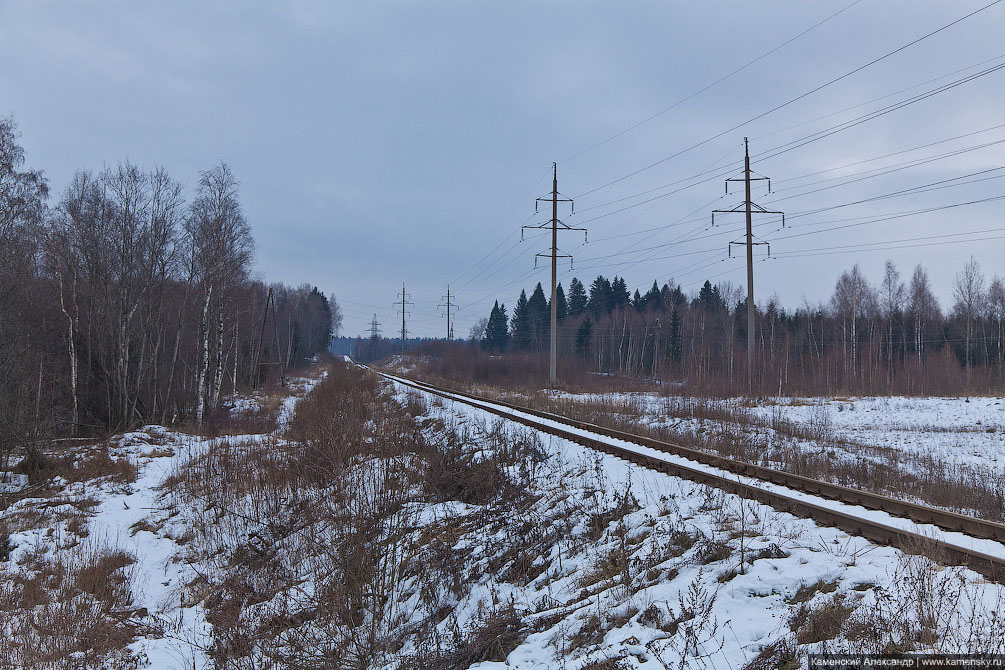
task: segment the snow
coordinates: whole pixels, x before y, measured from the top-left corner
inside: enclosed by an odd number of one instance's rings
[[[116,458],[128,458],[139,469],[136,481],[128,485],[101,480],[66,483],[64,493],[69,502],[91,498],[97,499],[97,504],[87,519],[87,546],[120,549],[134,556],[137,562],[130,569],[135,576],[133,607],[147,609],[150,617],[164,626],[167,633],[163,638],[144,638],[132,643],[131,650],[148,659],[151,667],[168,668],[206,667],[208,660],[197,647],[207,647],[208,629],[200,607],[181,607],[177,590],[196,575],[191,568],[172,560],[178,545],[165,528],[157,533],[133,528],[155,513],[164,510],[159,488],[181,457],[191,449],[209,447],[212,442],[156,426],[146,426],[138,430],[116,436],[110,440],[110,455]],[[63,521],[55,526],[34,528],[10,534],[11,565],[15,565],[27,554],[39,551],[51,555],[66,550],[62,541],[68,534]],[[34,500],[28,497],[9,508],[8,513],[29,508]]]
[[[913,560],[894,548],[881,546],[747,500],[634,465],[619,458],[587,449],[569,440],[542,434],[551,465],[542,488],[558,486],[571,498],[628,490],[638,499],[641,508],[625,517],[628,537],[643,536],[632,557],[638,558],[658,550],[656,529],[677,515],[695,532],[710,538],[723,537],[719,523],[724,513],[748,514],[760,520],[747,552],[776,544],[789,556],[756,560],[746,572],[719,584],[718,577],[737,565],[735,557],[703,567],[683,560],[662,563],[664,577],[630,595],[616,586],[582,598],[578,584],[591,562],[608,549],[603,545],[590,548],[585,556],[567,557],[560,575],[550,572],[523,588],[490,579],[476,586],[455,610],[460,618],[473,616],[478,603],[512,599],[539,620],[552,610],[537,611],[541,602],[550,602],[565,615],[548,629],[530,634],[503,662],[485,662],[472,667],[480,669],[564,667],[574,669],[603,658],[624,658],[632,668],[664,670],[658,655],[675,668],[685,655],[674,637],[641,623],[639,613],[607,632],[598,647],[585,653],[561,654],[555,639],[583,625],[593,613],[604,618],[629,606],[642,612],[654,605],[661,613],[680,612],[693,589],[715,596],[710,616],[718,622],[717,634],[696,645],[706,659],[692,661],[700,666],[737,668],[750,661],[763,646],[789,634],[788,619],[794,608],[786,601],[802,587],[820,582],[836,582],[838,591],[859,607],[873,607],[879,598],[873,585],[883,585],[890,594],[906,588],[905,567]],[[931,527],[773,485],[760,484],[792,497],[984,551],[1005,557],[1003,545]],[[1003,593],[969,570],[959,571],[967,585],[951,624],[961,630],[970,625],[965,603],[974,604],[975,610],[994,613]],[[479,409],[459,401],[445,400],[432,414],[470,424],[495,420]],[[637,445],[575,430],[561,423],[563,430],[609,441],[628,449],[706,471],[716,469]],[[675,565],[680,574],[668,579],[666,565]],[[832,651],[841,649],[839,641],[828,648]],[[818,594],[814,602],[830,597]],[[593,475],[597,482],[582,481]],[[674,514],[667,514],[668,500]]]
[[[531,492],[535,500],[523,518],[546,538],[535,561],[543,571],[524,585],[505,579],[505,565],[490,569],[496,550],[508,548],[513,539],[484,521],[486,508],[454,501],[416,504],[413,517],[417,532],[443,523],[464,522],[452,550],[468,557],[463,565],[464,593],[445,597],[453,613],[438,625],[445,640],[454,626],[468,630],[493,603],[513,602],[525,622],[535,624],[504,662],[483,662],[471,667],[481,670],[562,668],[576,670],[603,658],[623,658],[628,669],[663,670],[667,667],[741,668],[765,646],[790,634],[791,599],[800,589],[823,581],[864,612],[885,599],[909,604],[909,568],[915,560],[900,552],[733,495],[647,469],[548,434],[531,431],[537,435],[548,458],[530,471]],[[184,587],[199,578],[200,565],[185,563],[186,510],[161,485],[187,462],[217,447],[220,442],[151,425],[110,439],[111,456],[129,459],[139,469],[136,481],[127,485],[103,479],[61,483],[67,506],[90,497],[98,502],[88,515],[89,543],[116,547],[136,556],[134,606],[148,608],[149,620],[159,623],[165,635],[141,637],[129,647],[152,668],[208,668],[211,631],[202,602],[183,602]],[[919,453],[931,452],[965,463],[1001,467],[1005,425],[1000,398],[857,399],[818,401],[791,400],[749,408],[759,416],[781,415],[795,422],[820,421],[824,411],[837,434]],[[960,629],[962,638],[1002,601],[1004,591],[969,570],[932,571],[933,579],[959,580],[963,588],[944,625]],[[469,432],[480,458],[491,457],[489,430],[529,431],[470,405],[419,392],[426,400],[426,416]],[[774,485],[755,483],[787,496],[1004,557],[1004,546]],[[39,548],[52,555],[65,549],[66,521],[12,533],[10,565]],[[586,584],[607,555],[627,545],[631,556],[631,584],[615,579]],[[718,472],[703,464],[558,424],[564,430],[612,442],[625,448],[704,472]],[[587,539],[587,520],[592,513],[611,509],[630,496],[637,500],[620,519],[612,520],[595,539]],[[738,566],[737,524],[742,523],[746,555],[777,546],[782,556],[755,559],[743,574],[730,575]],[[316,386],[319,379],[294,379],[292,393],[280,406],[280,430],[289,422],[297,400]],[[418,587],[395,606],[407,623],[425,615]],[[706,605],[708,616],[681,621],[675,634],[645,617],[670,621],[688,607]],[[711,540],[729,543],[732,555],[705,564],[694,553]],[[571,651],[569,641],[595,618],[605,623],[595,642]],[[665,539],[683,531],[697,543],[683,552],[669,551]],[[662,398],[643,395],[631,401],[658,419]],[[234,399],[234,412],[259,411],[258,400],[247,396]],[[269,435],[241,435],[224,438],[233,446],[257,444]],[[399,402],[416,392],[393,381]],[[8,514],[29,509],[32,498],[11,505]],[[827,650],[847,649],[848,640],[836,640]],[[832,596],[818,592],[809,602],[817,605]],[[686,630],[693,634],[693,647],[682,648]]]
[[[207,652],[211,644],[210,629],[201,603],[189,604],[183,602],[184,587],[199,577],[197,567],[182,561],[182,553],[187,527],[172,499],[162,488],[162,484],[186,462],[213,448],[223,440],[234,446],[258,442],[269,437],[265,435],[239,435],[210,439],[170,430],[157,424],[114,436],[108,440],[110,457],[127,458],[138,468],[137,479],[128,485],[101,478],[84,482],[56,481],[67,501],[65,505],[49,506],[50,513],[58,515],[60,508],[88,498],[96,499],[97,505],[88,513],[86,546],[115,548],[131,554],[137,560],[129,569],[133,576],[133,608],[147,608],[148,616],[143,622],[160,624],[164,636],[149,635],[138,639],[128,648],[153,669],[187,669],[212,667]],[[65,551],[82,551],[72,548],[65,520],[52,527],[43,526],[10,533],[10,565],[15,566],[26,554],[40,552],[52,556]],[[279,431],[288,424],[297,401],[312,390],[324,374],[316,378],[295,378],[287,381],[292,394],[283,399],[279,414]],[[260,399],[252,395],[241,395],[232,399],[232,411],[238,414],[260,410]],[[14,503],[5,513],[12,514],[27,510],[40,501],[30,497]]]
[[[784,399],[780,402],[760,404],[750,409],[756,415],[769,419],[774,411],[785,419],[803,424],[824,422],[834,430],[837,438],[853,444],[866,444],[892,449],[901,453],[925,456],[944,462],[967,466],[986,466],[1005,473],[1005,400],[998,397],[945,398],[941,397],[910,398],[906,397],[864,397],[833,399]]]

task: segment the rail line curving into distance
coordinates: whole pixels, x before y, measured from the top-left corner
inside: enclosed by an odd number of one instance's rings
[[[463,403],[541,431],[629,461],[637,465],[720,489],[855,535],[861,536],[875,543],[890,545],[910,553],[926,553],[937,557],[940,562],[968,567],[993,581],[1005,584],[1005,525],[761,466],[618,430],[499,400],[495,400],[368,368],[384,378],[436,396]],[[942,539],[931,537],[896,523],[898,519],[934,526],[953,537]],[[876,519],[868,512],[877,512],[894,520]]]

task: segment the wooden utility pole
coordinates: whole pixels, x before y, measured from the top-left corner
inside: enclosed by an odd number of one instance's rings
[[[585,240],[586,229],[570,227],[558,219],[558,202],[565,202],[573,203],[572,199],[560,198],[557,183],[557,164],[553,162],[553,189],[550,197],[537,198],[535,202],[535,212],[539,203],[550,201],[552,206],[552,217],[550,221],[534,226],[523,226],[521,230],[521,239],[524,230],[529,228],[542,229],[550,226],[552,234],[552,241],[550,254],[535,254],[535,268],[537,257],[551,257],[551,307],[550,330],[550,355],[549,376],[550,382],[553,386],[557,380],[557,262],[558,258],[568,258],[573,259],[571,255],[558,253],[557,237],[558,229],[583,231]],[[572,204],[572,213],[574,213],[574,204]]]
[[[729,194],[729,183],[743,181],[745,188],[745,200],[738,206],[729,210],[712,210],[712,226],[715,222],[714,213],[745,213],[746,225],[745,241],[741,242],[734,241],[729,243],[729,256],[733,245],[746,245],[747,285],[747,365],[748,393],[752,392],[754,364],[755,357],[754,353],[756,313],[754,295],[753,245],[766,245],[770,257],[770,243],[760,240],[756,241],[752,231],[753,214],[781,214],[783,228],[785,224],[784,212],[765,209],[752,201],[751,188],[752,181],[767,181],[768,192],[771,193],[770,178],[761,176],[753,177],[751,175],[748,139],[744,138],[745,157],[743,178],[731,178],[726,180],[726,193]]]
[[[401,317],[402,321],[401,330],[401,351],[405,353],[406,345],[406,311],[407,305],[415,305],[408,300],[409,295],[405,291],[405,285],[403,281],[400,300],[396,301],[394,305],[401,304],[402,313]]]
[[[453,332],[451,324],[451,308],[457,309],[457,305],[452,302],[452,299],[449,284],[447,287],[447,294],[442,298],[445,302],[437,306],[446,308],[447,327],[447,339],[449,342],[452,338]]]

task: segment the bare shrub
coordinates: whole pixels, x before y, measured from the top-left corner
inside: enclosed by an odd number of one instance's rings
[[[844,594],[836,593],[829,599],[825,600],[818,605],[811,607],[806,603],[802,603],[791,616],[789,620],[790,629],[796,633],[796,641],[800,644],[810,644],[836,638],[841,632],[842,628],[854,610],[854,606],[848,603]]]
[[[521,614],[510,601],[495,607],[478,613],[464,631],[457,631],[454,640],[439,648],[425,649],[404,660],[398,667],[402,669],[421,668],[425,670],[465,670],[474,664],[488,661],[503,662],[512,650],[519,646],[526,634]]]
[[[988,584],[970,582],[962,568],[942,568],[928,556],[903,555],[887,588],[872,588],[847,624],[846,636],[852,643],[852,651],[866,653],[898,653],[921,648],[943,653],[995,654],[1005,652],[1005,625],[1000,616],[1003,604],[1000,590],[994,589],[995,599],[987,599]]]
[[[498,461],[493,458],[481,458],[463,445],[465,441],[455,436],[448,436],[437,448],[429,450],[426,456],[427,465],[423,482],[423,487],[433,500],[440,501],[454,500],[468,504],[483,505],[493,501],[500,495],[509,483]]]
[[[692,581],[687,590],[680,593],[676,610],[667,602],[668,613],[664,618],[662,628],[668,633],[668,637],[651,641],[647,647],[665,667],[671,667],[675,665],[682,670],[693,665],[705,665],[702,660],[718,652],[722,647],[723,641],[718,632],[719,624],[713,613],[713,608],[718,592],[711,591],[704,584],[704,574],[700,569],[697,577]]]
[[[623,659],[613,658],[607,658],[590,662],[582,666],[581,670],[625,670],[629,667]]]
[[[100,478],[108,478],[112,481],[124,483],[131,483],[135,481],[138,473],[136,465],[127,457],[112,458],[107,445],[103,444],[76,454],[71,457],[63,458],[55,472],[69,481],[87,481]]]
[[[458,667],[466,668],[473,664],[485,661],[504,661],[511,651],[517,647],[524,640],[522,617],[512,603],[507,603],[475,619],[463,642],[453,655],[458,662]]]
[[[145,620],[146,612],[132,607],[134,573],[128,568],[134,561],[133,557],[119,550],[99,545],[89,545],[74,553],[70,561],[60,557],[54,559],[39,553],[28,554],[15,572],[0,579],[0,629],[7,633],[0,637],[0,660],[8,667],[37,669],[57,667],[71,657],[82,668],[112,667],[119,668],[135,668],[138,660],[127,647],[139,635],[157,636],[160,631]]]
[[[205,582],[191,585],[190,598],[203,601],[214,640],[212,655],[220,663],[237,669],[273,664],[283,667],[319,667],[336,660],[345,667],[363,667],[377,660],[392,661],[407,639],[432,639],[448,605],[463,595],[469,550],[455,549],[461,525],[433,523],[417,533],[419,503],[457,501],[482,508],[478,521],[499,528],[499,570],[514,582],[532,579],[547,567],[538,549],[550,545],[551,530],[539,532],[518,515],[528,498],[511,479],[529,476],[534,461],[544,457],[539,440],[493,428],[487,431],[488,440],[475,440],[468,431],[421,418],[427,408],[418,397],[394,397],[373,375],[356,367],[333,362],[326,377],[298,404],[285,436],[250,442],[222,440],[194,457],[170,479],[172,493],[211,513],[191,515],[189,551],[211,564]],[[522,637],[520,617],[513,608],[496,607],[453,640],[423,648],[421,667],[464,667],[479,660],[504,656]],[[406,592],[420,595],[419,615],[402,612]],[[303,575],[312,575],[310,589],[303,588]]]
[[[799,653],[795,643],[791,638],[785,637],[762,647],[758,654],[743,666],[742,670],[797,670],[800,666]]]

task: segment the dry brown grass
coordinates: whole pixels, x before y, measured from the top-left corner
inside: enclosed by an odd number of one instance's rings
[[[498,398],[568,417],[709,453],[902,499],[914,500],[995,521],[1005,521],[1005,473],[988,468],[978,471],[970,467],[944,462],[923,454],[908,454],[885,447],[839,441],[828,421],[822,418],[803,424],[785,420],[779,412],[764,418],[723,400],[669,396],[663,398],[657,416],[661,423],[657,426],[649,422],[650,414],[643,400],[636,396],[559,398],[537,391],[517,393],[499,388],[483,387],[476,391],[490,398]],[[837,448],[859,454],[858,458],[834,458]],[[812,450],[794,444],[798,441],[814,441],[819,448]],[[692,428],[692,421],[702,421],[703,428],[697,431]]]
[[[187,432],[204,437],[214,437],[238,435],[272,433],[278,426],[278,418],[283,402],[293,390],[283,387],[275,387],[256,393],[252,396],[255,401],[255,407],[237,411],[222,405],[205,413],[202,426],[190,426],[183,428]]]
[[[839,635],[855,608],[843,593],[836,593],[830,598],[825,600],[818,605],[810,607],[806,602],[802,603],[790,617],[789,622],[790,629],[795,633],[797,644],[811,644],[833,639]]]
[[[405,636],[434,638],[429,627],[443,620],[445,604],[465,595],[472,548],[458,547],[458,538],[474,525],[498,529],[491,552],[496,570],[516,583],[536,579],[549,565],[540,554],[555,541],[556,528],[519,517],[534,500],[522,493],[514,478],[529,477],[544,454],[538,437],[480,426],[449,425],[422,417],[427,408],[418,395],[392,398],[371,372],[333,361],[324,380],[298,403],[286,433],[255,441],[220,440],[174,472],[164,489],[186,513],[190,538],[184,546],[190,560],[198,560],[206,577],[189,584],[185,602],[203,602],[212,629],[214,660],[237,670],[274,662],[285,667],[313,667],[327,657],[363,665],[401,650]],[[445,640],[414,667],[465,667],[478,660],[504,656],[522,636],[522,615],[499,604],[453,640]],[[419,533],[414,517],[421,504],[458,501],[480,510],[459,523],[431,523]],[[401,622],[395,610],[403,588],[420,594],[429,621]],[[311,575],[311,589],[302,588],[304,575]]]
[[[96,479],[104,479],[121,483],[131,483],[135,481],[138,473],[136,465],[127,457],[112,458],[107,444],[101,444],[89,449],[84,450],[63,459],[55,473],[70,481],[88,481]]]
[[[0,663],[5,667],[36,669],[60,667],[70,659],[80,668],[135,668],[139,660],[126,647],[139,635],[158,635],[159,631],[146,617],[145,611],[133,609],[133,574],[130,568],[135,559],[119,550],[99,545],[88,545],[74,553],[71,558],[52,558],[40,553],[27,554],[13,573],[9,572],[0,580],[0,629],[11,633],[0,637]]]

